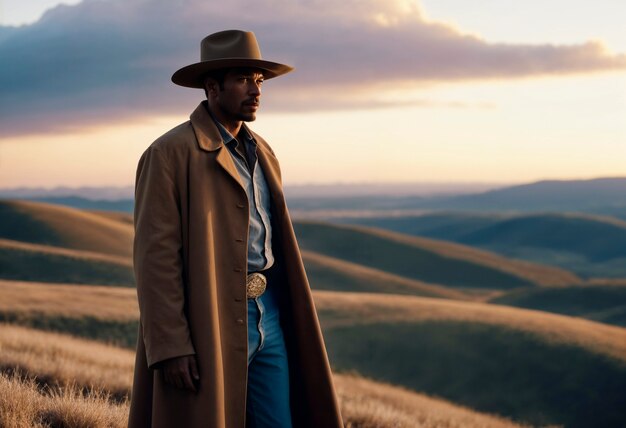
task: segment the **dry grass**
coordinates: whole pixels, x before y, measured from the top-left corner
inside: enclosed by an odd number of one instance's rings
[[[132,213],[121,212],[117,211],[92,210],[85,210],[87,212],[115,221],[125,224],[133,225],[134,221]]]
[[[381,428],[385,427],[408,428],[430,427],[445,428],[488,428],[509,428],[522,426],[505,419],[480,413],[451,403],[441,399],[436,399],[398,387],[383,383],[372,381],[355,375],[335,374],[335,381],[337,390],[341,403],[342,414],[347,428]]]
[[[538,311],[483,303],[408,296],[399,296],[364,293],[342,293],[327,291],[315,291],[314,298],[324,327],[329,328],[339,326],[385,322],[413,322],[438,320],[472,322],[504,327],[517,331],[529,333],[550,343],[554,343],[578,346],[597,354],[606,355],[626,362],[626,329],[583,319]]]
[[[586,284],[589,285],[615,286],[618,287],[626,287],[626,278],[592,278],[587,280]]]
[[[70,318],[77,318],[87,316],[102,320],[125,321],[133,321],[138,319],[138,309],[136,289],[130,288],[84,285],[70,285],[0,280],[0,312],[4,313],[37,314],[52,316],[62,316]]]
[[[76,428],[124,427],[127,423],[128,413],[128,404],[124,402],[117,404],[111,402],[107,393],[91,391],[87,392],[77,387],[55,388],[40,388],[35,379],[14,374],[8,375],[0,372],[0,426],[7,428],[36,428],[53,427]]]
[[[129,390],[132,382],[132,370],[134,362],[134,352],[89,340],[79,339],[64,335],[4,324],[0,324],[0,366],[7,370],[19,370],[37,376],[38,380],[47,384],[64,386],[75,385],[93,390],[105,389],[117,397],[124,397]]]
[[[5,427],[123,427],[127,422],[128,402],[118,400],[129,392],[133,358],[132,352],[126,351],[71,337],[2,325],[0,329],[0,346],[3,366],[26,373],[28,378],[13,374],[0,374],[0,426]],[[355,376],[336,374],[335,379],[346,427],[374,428],[379,427],[512,427],[519,426],[502,419],[472,411],[445,401],[429,397],[406,390]],[[16,347],[22,350],[16,353]]]
[[[10,211],[12,216],[21,216],[29,221],[41,224],[49,233],[39,235],[30,242],[43,243],[75,249],[109,254],[129,258],[132,254],[133,229],[132,224],[126,224],[116,219],[112,219],[102,215],[69,207],[28,201],[3,201],[4,208]]]

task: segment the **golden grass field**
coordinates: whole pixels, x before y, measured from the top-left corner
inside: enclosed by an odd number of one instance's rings
[[[129,321],[138,319],[138,308],[136,292],[134,288],[111,287],[103,286],[67,284],[54,284],[20,281],[0,280],[0,313],[18,313],[24,315],[33,315],[40,314],[48,316],[63,316],[76,318],[88,316],[104,320]]]
[[[70,336],[5,325],[0,325],[0,350],[3,356],[5,370],[15,374],[24,373],[28,375],[0,375],[0,426],[8,427],[58,426],[62,420],[66,427],[125,427],[128,405],[124,397],[130,392],[134,359],[133,352]],[[346,426],[359,427],[515,427],[519,425],[498,417],[483,414],[437,399],[389,385],[371,381],[358,376],[336,374],[335,379]]]
[[[475,302],[465,302],[421,297],[386,295],[367,293],[343,293],[324,291],[315,292],[315,301],[325,327],[332,328],[339,326],[388,322],[455,321],[470,323],[482,323],[532,335],[549,343],[578,346],[591,352],[611,357],[626,363],[626,329],[578,318],[519,308]]]
[[[624,377],[626,364],[626,329],[577,318],[480,302],[458,301],[448,299],[355,292],[313,291],[333,365],[338,372],[356,370],[363,375],[437,395],[487,413],[498,413],[496,408],[483,408],[471,399],[481,396],[493,404],[503,400],[492,396],[512,385],[528,383],[526,372],[536,370],[537,361],[561,358],[563,346],[567,348],[566,356],[577,354],[577,358],[541,373],[550,384],[559,379],[580,384],[573,391],[584,401],[589,390],[604,388],[587,377],[586,366],[602,367],[612,376]],[[101,322],[114,321],[131,327],[122,333],[134,335],[125,344],[132,345],[135,339],[137,308],[135,291],[127,288],[0,281],[0,314],[17,314],[12,321],[29,323],[29,319],[54,319],[60,317],[75,321],[63,325],[72,327],[68,332],[90,337],[91,333],[77,330],[85,318]],[[41,355],[48,360],[45,349],[22,344],[11,348],[11,367],[19,367],[48,379],[60,369],[54,366],[37,368],[32,360]],[[478,392],[471,387],[483,377],[508,364],[519,368],[507,377],[498,377]],[[513,395],[502,403],[511,406],[506,414],[515,419],[530,422],[527,415],[513,404],[519,400]],[[80,346],[56,339],[52,343],[64,343],[67,351],[50,346],[49,351],[64,358]],[[558,405],[533,400],[520,403],[520,407],[546,411]],[[454,391],[445,386],[448,373],[454,373],[457,378],[465,377],[465,386]],[[519,343],[530,345],[523,354],[498,354],[493,347],[514,350]],[[409,363],[424,360],[433,371],[430,375]],[[108,386],[108,391],[118,397],[124,392],[124,381],[114,387]],[[83,374],[72,374],[73,379],[83,385],[90,376]],[[14,344],[24,339],[28,344],[30,335],[14,334]],[[420,384],[420,380],[437,375],[436,384]],[[556,395],[572,393],[557,384]],[[466,356],[462,346],[471,346],[473,355]],[[116,342],[117,336],[100,338],[105,342]],[[452,357],[459,363],[450,365],[443,360]],[[581,378],[572,378],[571,373],[582,372]],[[100,370],[104,379],[110,378],[106,371]],[[47,347],[45,340],[37,338],[37,342]],[[17,353],[16,348],[29,351]],[[426,357],[424,348],[431,349]],[[131,350],[119,350],[131,355]],[[448,336],[452,340],[440,342]],[[120,349],[112,346],[103,349]],[[79,345],[84,340],[75,339]]]
[[[523,296],[554,292],[564,296],[582,287],[580,278],[564,270],[510,259],[459,245],[367,228],[306,222],[296,224],[307,270],[336,378],[347,427],[464,427],[519,426],[491,414],[536,426],[589,426],[592,421],[604,426],[617,426],[626,419],[626,329],[577,317],[493,303]],[[0,244],[0,275],[5,266],[17,266],[18,276],[0,279],[0,329],[0,409],[0,426],[124,426],[128,407],[124,399],[130,388],[138,318],[136,294],[131,285],[132,216],[128,214],[84,211],[31,202],[0,202]],[[417,265],[427,259],[434,277],[451,273],[471,280],[466,286],[422,279],[413,275]],[[585,288],[596,286],[607,287],[607,281],[591,280]],[[617,290],[624,281],[608,281]],[[46,275],[35,281],[38,269]]]

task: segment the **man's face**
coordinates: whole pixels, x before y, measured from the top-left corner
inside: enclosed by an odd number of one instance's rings
[[[214,104],[218,111],[218,115],[225,121],[254,121],[260,104],[261,88],[264,78],[262,72],[256,69],[234,69],[229,71],[224,77],[223,86],[223,91],[216,82],[209,90],[209,96],[214,98]]]

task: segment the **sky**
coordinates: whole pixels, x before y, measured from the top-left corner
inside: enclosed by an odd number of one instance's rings
[[[138,157],[155,138],[185,120],[204,96],[202,91],[173,86],[169,78],[176,69],[199,60],[199,42],[206,34],[228,28],[242,28],[256,32],[264,58],[296,66],[296,72],[265,82],[257,121],[249,125],[271,143],[282,164],[284,184],[443,182],[521,183],[546,179],[576,179],[626,175],[626,37],[620,17],[626,16],[626,2],[619,0],[578,1],[446,0],[258,0],[254,2],[235,0],[219,5],[201,0],[74,0],[62,2],[54,0],[0,0],[0,187],[132,186]]]

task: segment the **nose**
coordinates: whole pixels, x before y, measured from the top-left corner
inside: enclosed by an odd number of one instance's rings
[[[249,94],[253,96],[257,97],[261,95],[261,84],[253,81],[249,86]]]

